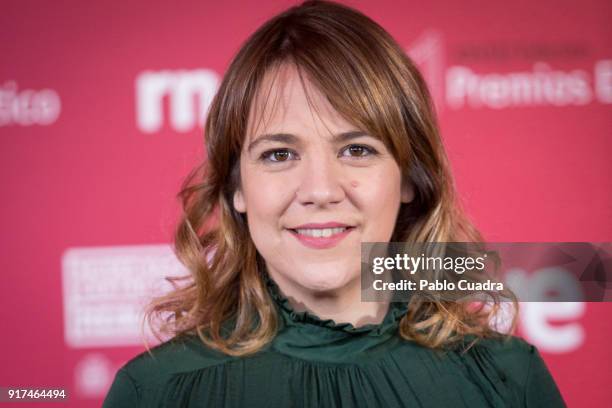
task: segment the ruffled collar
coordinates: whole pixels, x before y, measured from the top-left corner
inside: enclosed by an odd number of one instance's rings
[[[297,327],[314,332],[318,332],[322,334],[330,332],[352,336],[365,336],[376,337],[396,333],[400,320],[407,310],[407,304],[403,302],[391,302],[388,310],[382,322],[377,324],[367,324],[356,328],[349,322],[338,323],[331,319],[322,319],[314,314],[307,311],[299,312],[295,311],[288,298],[283,295],[277,283],[271,278],[267,272],[264,272],[263,276],[270,295],[275,302],[280,315],[282,324],[284,329],[291,327]]]

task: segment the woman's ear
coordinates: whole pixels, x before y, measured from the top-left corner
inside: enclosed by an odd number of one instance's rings
[[[233,205],[237,212],[244,213],[246,212],[246,206],[243,194],[240,188],[237,188],[235,192],[233,198]]]
[[[401,202],[404,203],[410,203],[414,198],[414,188],[411,182],[407,181],[403,181],[402,183],[401,194]]]

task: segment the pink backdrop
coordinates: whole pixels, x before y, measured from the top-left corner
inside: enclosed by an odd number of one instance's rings
[[[294,2],[282,1],[81,2],[4,1],[0,18],[0,152],[4,210],[0,212],[3,284],[0,289],[2,326],[0,386],[58,386],[69,390],[71,407],[99,407],[117,368],[141,350],[135,323],[145,296],[160,287],[161,276],[181,272],[168,247],[179,207],[174,197],[184,176],[203,156],[201,118],[232,55],[253,29]],[[423,69],[436,99],[444,138],[464,203],[487,238],[494,241],[612,241],[612,165],[609,158],[612,148],[612,3],[605,1],[558,2],[553,1],[501,3],[482,0],[467,3],[432,1],[427,2],[347,1],[370,16],[390,32]],[[586,303],[542,304],[524,304],[519,334],[539,347],[569,406],[603,407],[612,404],[611,304]]]

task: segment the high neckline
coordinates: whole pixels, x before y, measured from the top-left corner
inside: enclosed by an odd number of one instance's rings
[[[407,312],[407,304],[403,302],[391,302],[387,311],[381,323],[371,323],[356,327],[352,323],[344,322],[337,322],[332,319],[323,319],[313,313],[307,311],[297,312],[291,304],[288,298],[283,295],[278,285],[268,273],[264,272],[263,276],[269,293],[276,304],[282,321],[283,328],[292,327],[300,327],[303,329],[320,332],[333,332],[342,333],[348,336],[366,335],[375,337],[396,332],[401,318]]]

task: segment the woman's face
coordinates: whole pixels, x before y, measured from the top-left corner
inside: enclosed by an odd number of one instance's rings
[[[249,118],[249,130],[242,150],[240,163],[241,185],[234,195],[234,206],[237,211],[246,213],[251,236],[271,275],[296,291],[337,292],[358,282],[361,266],[360,242],[386,242],[390,240],[401,202],[409,202],[414,197],[410,186],[402,186],[400,168],[381,140],[360,131],[341,117],[330,105],[324,96],[305,78],[312,104],[317,108],[318,114],[310,108],[295,67],[284,64],[279,71],[269,97],[270,102],[278,98],[275,108],[264,103],[265,95],[257,98]],[[261,89],[268,90],[271,78],[268,74]]]

